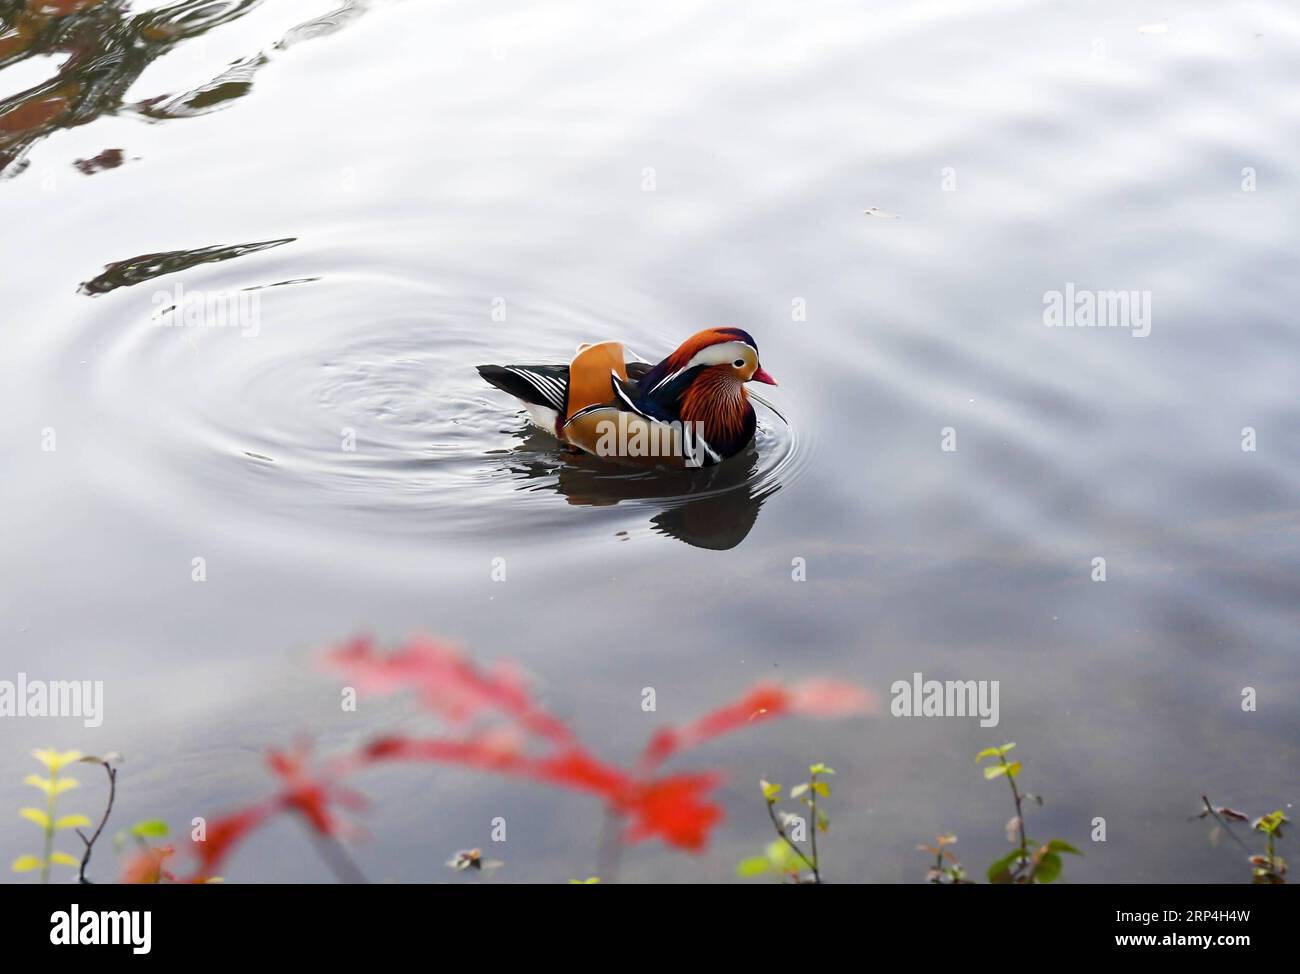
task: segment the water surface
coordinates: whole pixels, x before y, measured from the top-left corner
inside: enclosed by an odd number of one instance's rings
[[[1240,881],[1243,856],[1186,821],[1203,795],[1260,813],[1295,802],[1300,768],[1296,639],[1300,614],[1300,410],[1296,398],[1300,18],[1284,5],[1259,3],[491,4],[392,2],[37,3],[0,2],[0,259],[6,275],[1,391],[0,678],[104,679],[106,721],[5,721],[0,807],[25,805],[31,746],[124,751],[121,819],[209,815],[262,793],[261,750],[311,731],[328,748],[410,719],[401,700],[340,714],[336,684],[312,664],[320,648],[363,629],[390,641],[422,629],[527,667],[546,702],[613,758],[630,758],[654,725],[691,716],[761,678],[832,674],[886,690],[909,677],[1000,680],[1001,724],[892,718],[772,725],[709,747],[695,762],[731,768],[727,821],[700,859],[639,847],[625,861],[625,879],[721,880],[768,835],[754,780],[790,780],[813,759],[836,766],[831,879],[912,882],[925,874],[916,843],[950,829],[973,872],[1003,853],[1007,799],[970,761],[982,746],[1016,739],[1028,788],[1047,796],[1033,830],[1085,846],[1074,881]],[[727,323],[755,334],[786,426],[764,410],[756,448],[714,474],[687,482],[566,458],[472,368],[482,362],[565,361],[580,342],[614,337],[656,359],[697,329]],[[486,844],[493,816],[510,822],[498,881],[559,881],[591,872],[600,814],[583,798],[442,769],[403,769],[369,778],[371,839],[357,857],[374,878],[442,881],[453,849]],[[1151,331],[1044,327],[1044,293],[1067,287],[1151,292]],[[232,881],[327,879],[305,839],[288,822],[260,836],[228,865]],[[257,329],[167,325],[169,303],[185,293],[256,296]],[[0,831],[0,861],[30,850],[33,829],[17,819]],[[657,689],[658,714],[640,711],[642,688]],[[1087,841],[1097,816],[1107,819],[1107,842]],[[1258,711],[1242,712],[1242,688],[1257,689]]]

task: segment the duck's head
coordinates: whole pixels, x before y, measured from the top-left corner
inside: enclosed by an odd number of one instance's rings
[[[745,330],[731,327],[705,329],[690,337],[657,368],[662,370],[663,378],[688,372],[698,367],[716,369],[742,382],[753,381],[776,386],[776,380],[761,367],[757,343]]]

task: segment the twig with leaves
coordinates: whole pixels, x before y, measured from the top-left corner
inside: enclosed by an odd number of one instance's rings
[[[1224,806],[1214,806],[1206,795],[1202,795],[1203,810],[1194,818],[1203,819],[1210,816],[1216,823],[1216,829],[1211,834],[1211,842],[1215,840],[1219,832],[1226,834],[1249,855],[1248,860],[1252,866],[1252,881],[1256,884],[1280,885],[1286,883],[1287,863],[1276,851],[1276,840],[1283,837],[1283,829],[1290,821],[1280,809],[1256,819],[1250,824],[1252,829],[1266,836],[1266,845],[1264,855],[1252,853],[1249,846],[1230,828],[1229,822],[1250,822],[1251,818],[1249,814]]]
[[[84,815],[76,814],[57,817],[56,812],[57,797],[63,793],[78,786],[79,782],[73,778],[60,775],[64,768],[73,763],[82,760],[82,753],[75,750],[64,752],[46,749],[32,751],[33,756],[46,767],[48,778],[34,773],[24,778],[24,783],[41,790],[47,798],[45,810],[29,807],[21,809],[19,815],[41,827],[43,832],[43,846],[41,855],[24,855],[17,858],[12,865],[12,870],[19,873],[40,870],[39,881],[43,884],[48,883],[52,865],[78,866],[78,860],[69,854],[54,850],[54,842],[57,831],[90,825],[90,820]]]
[[[1000,746],[987,748],[975,756],[976,764],[994,757],[997,763],[985,766],[983,771],[986,781],[1002,777],[1007,779],[1013,799],[1016,814],[1008,822],[1006,828],[1008,839],[1017,845],[1013,851],[995,862],[987,871],[990,882],[998,884],[1050,883],[1059,877],[1062,867],[1061,854],[1082,855],[1075,847],[1057,838],[1040,844],[1028,838],[1024,816],[1024,802],[1030,799],[1040,806],[1044,803],[1040,796],[1021,792],[1016,781],[1022,767],[1020,761],[1008,762],[1006,754],[1016,746],[1013,741]]]
[[[90,880],[85,876],[94,847],[104,828],[112,811],[115,799],[117,770],[112,764],[119,756],[112,754],[102,757],[90,756],[79,759],[85,763],[98,763],[105,769],[109,784],[109,793],[103,814],[93,834],[88,838],[81,828],[76,828],[76,833],[83,843],[84,849],[79,868],[78,879],[81,884],[90,884]],[[88,819],[85,824],[90,824]]]
[[[829,831],[829,819],[824,810],[818,806],[818,798],[830,798],[829,784],[820,777],[835,774],[833,769],[822,763],[810,765],[810,779],[791,788],[789,798],[800,801],[808,810],[812,825],[811,832],[807,831],[808,820],[778,808],[782,785],[764,780],[759,781],[770,819],[778,838],[769,845],[764,855],[748,858],[738,865],[738,875],[749,877],[775,873],[796,883],[810,882],[816,884],[822,882],[816,833]],[[806,854],[799,841],[806,841],[810,849]],[[808,878],[803,875],[806,869]]]
[[[932,884],[945,885],[970,884],[974,882],[967,878],[964,870],[954,853],[946,847],[956,843],[957,839],[956,835],[950,833],[937,836],[933,845],[918,845],[918,850],[925,851],[935,856],[935,861],[927,875],[927,880]]]

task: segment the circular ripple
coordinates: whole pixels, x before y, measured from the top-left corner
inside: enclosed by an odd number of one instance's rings
[[[176,298],[170,277],[105,296],[96,307],[114,317],[86,337],[93,379],[89,388],[120,446],[103,466],[126,495],[156,499],[160,482],[179,511],[242,515],[321,529],[349,528],[414,541],[465,534],[543,535],[612,517],[646,519],[651,529],[704,547],[730,547],[745,536],[764,500],[795,475],[805,454],[787,423],[760,404],[757,440],[746,453],[718,467],[693,471],[634,468],[561,451],[554,439],[530,428],[513,400],[483,382],[473,366],[488,362],[563,361],[581,342],[616,334],[639,353],[657,359],[681,339],[647,331],[608,313],[561,306],[533,294],[510,297],[502,321],[494,321],[492,291],[471,282],[440,286],[386,274],[308,273],[282,253],[190,270],[181,277],[184,292],[239,295],[256,302],[253,326],[216,328],[167,324],[167,292]]]

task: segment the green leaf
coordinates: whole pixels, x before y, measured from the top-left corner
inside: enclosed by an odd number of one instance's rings
[[[79,866],[79,860],[68,854],[60,852],[53,852],[50,857],[50,862],[54,864],[58,864],[75,867]]]
[[[35,808],[25,807],[19,813],[21,817],[33,822],[43,829],[48,829],[50,820],[46,812]]]
[[[772,863],[767,856],[758,856],[745,859],[739,863],[736,870],[738,876],[745,878],[768,874],[772,871]]]
[[[1050,852],[1059,853],[1065,853],[1082,856],[1083,855],[1077,848],[1062,840],[1054,839],[1047,842],[1047,847]]]
[[[28,775],[23,779],[23,783],[39,789],[43,791],[48,797],[53,789],[53,783],[48,779],[34,773]]]
[[[1034,872],[1034,879],[1040,883],[1051,883],[1059,877],[1062,866],[1061,858],[1054,852],[1049,852],[1042,855]]]
[[[987,874],[990,882],[997,884],[1006,884],[1012,881],[1010,871],[1020,858],[1020,850],[1016,849],[992,864],[989,868]]]
[[[1009,742],[999,747],[990,747],[983,750],[976,755],[974,763],[978,763],[982,760],[989,757],[999,757],[1005,754],[1016,746],[1014,742]]]
[[[820,781],[816,781],[811,783],[814,791],[819,795],[823,797],[829,797],[830,792],[827,783]]]
[[[573,879],[568,880],[568,883],[572,885],[600,884],[600,878],[592,876],[583,880]],[[222,882],[222,878],[214,878],[204,881],[206,882]]]
[[[810,773],[814,775],[820,774],[829,775],[833,775],[837,773],[832,768],[820,762],[810,766]]]
[[[1010,763],[1007,767],[1007,774],[1012,777],[1014,777],[1018,775],[1021,769],[1021,763],[1018,761]]]
[[[165,837],[170,832],[167,823],[162,820],[146,820],[137,823],[131,827],[130,834],[137,837]]]
[[[769,843],[766,849],[767,856],[773,868],[780,871],[787,871],[796,860],[795,853],[784,840],[778,838]]]
[[[54,822],[54,829],[63,829],[83,827],[88,827],[92,824],[90,820],[87,816],[80,814],[75,814],[61,817]]]
[[[12,871],[20,873],[31,871],[42,868],[44,864],[42,859],[33,855],[25,855],[17,858],[13,863],[11,867]]]
[[[56,780],[47,779],[35,774],[31,774],[24,778],[24,783],[40,789],[48,796],[56,796],[79,786],[79,782],[75,779],[69,778],[60,778]]]
[[[810,787],[808,783],[802,783],[795,786],[790,790],[789,794],[791,798],[797,798],[807,793]]]
[[[1266,833],[1274,833],[1281,834],[1280,829],[1282,825],[1289,822],[1282,810],[1278,810],[1261,817],[1252,825],[1252,829]]]
[[[75,750],[60,752],[50,749],[39,749],[32,752],[33,756],[44,765],[51,774],[55,774],[68,764],[78,761],[82,758],[82,752]]]
[[[1009,769],[1008,765],[999,764],[990,766],[984,768],[983,773],[986,780],[991,780],[1007,774]]]

